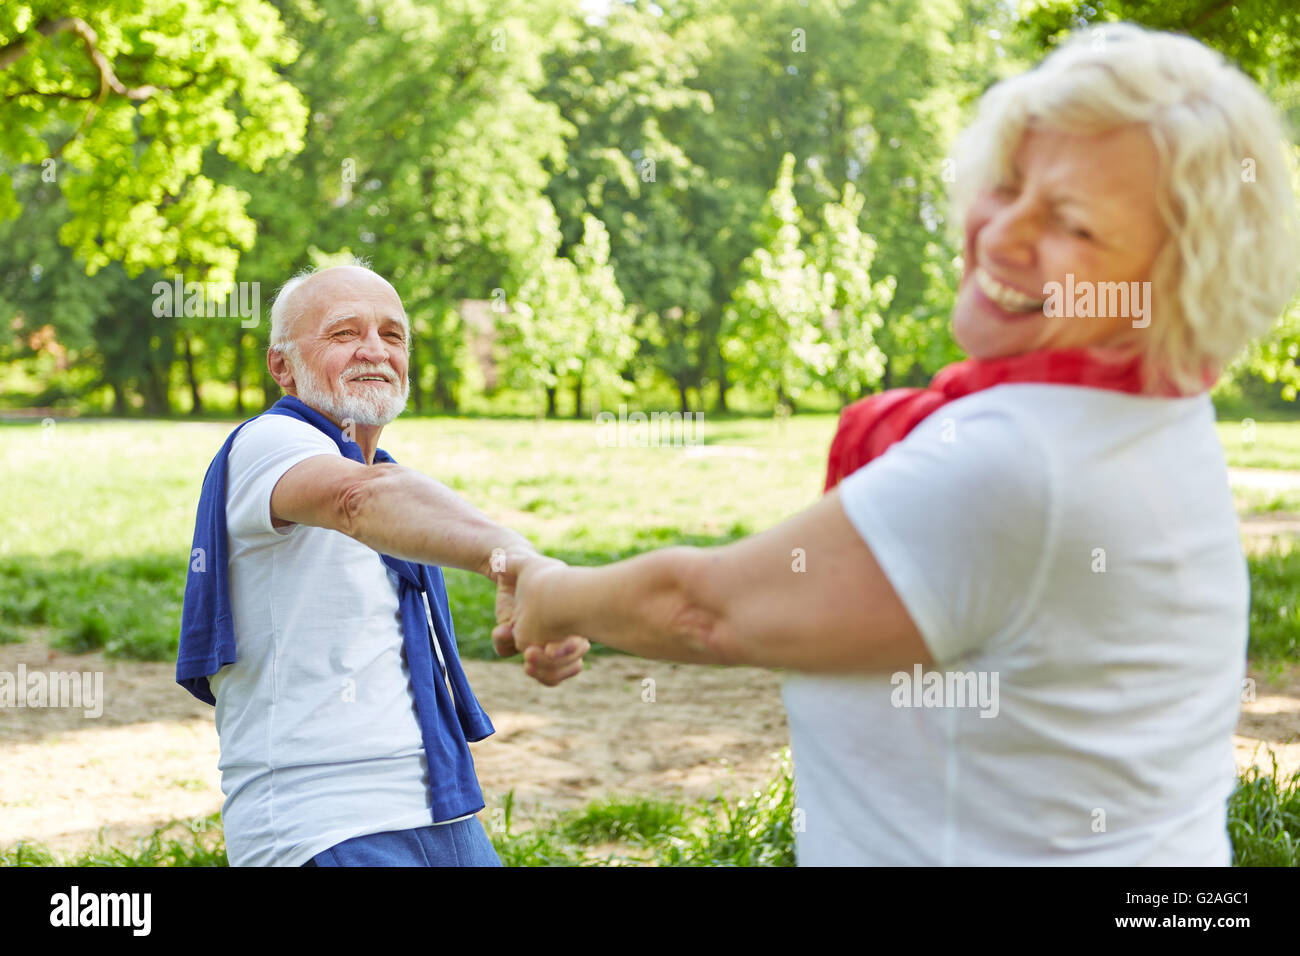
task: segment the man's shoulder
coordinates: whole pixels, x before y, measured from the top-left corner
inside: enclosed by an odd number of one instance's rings
[[[242,425],[232,444],[231,456],[251,448],[267,453],[286,446],[309,445],[319,446],[324,453],[337,452],[337,446],[330,438],[312,425],[296,417],[266,412]]]
[[[300,460],[317,455],[340,454],[335,442],[312,425],[297,418],[273,413],[264,413],[243,425],[231,445],[227,463],[228,479],[233,481],[240,476],[246,477],[253,473],[259,473],[282,462]]]

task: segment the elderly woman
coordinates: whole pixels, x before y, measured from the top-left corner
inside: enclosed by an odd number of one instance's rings
[[[1293,294],[1297,254],[1291,170],[1276,112],[1251,81],[1195,40],[1119,24],[1058,49],[1033,71],[994,86],[957,149],[956,222],[964,224],[964,267],[952,321],[955,337],[970,358],[942,370],[928,388],[887,391],[846,409],[833,444],[825,494],[817,504],[765,532],[720,548],[670,548],[597,569],[520,554],[510,565],[516,588],[494,633],[500,652],[560,653],[576,634],[652,659],[788,669],[785,688],[800,818],[796,850],[800,864],[947,864],[1230,865],[1225,806],[1235,779],[1232,736],[1239,714],[1248,626],[1249,582],[1208,387],[1236,352],[1268,328]]]

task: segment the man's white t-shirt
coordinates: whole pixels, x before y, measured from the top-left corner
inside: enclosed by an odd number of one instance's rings
[[[1224,459],[1208,394],[1171,400],[1076,386],[1007,383],[945,404],[884,454],[840,483],[842,505],[913,618],[943,676],[789,677],[784,684],[800,813],[795,848],[799,865],[1231,865],[1225,807],[1235,781],[1232,735],[1238,722],[1248,628],[1249,581]]]
[[[341,841],[366,834],[454,821],[433,821],[427,766],[404,649],[397,588],[391,573],[376,551],[337,531],[301,525],[273,528],[270,507],[272,489],[288,469],[311,457],[340,454],[335,442],[311,425],[282,415],[263,415],[245,425],[235,438],[227,460],[227,519],[230,587],[237,660],[208,679],[215,697],[224,801],[222,815],[230,864],[297,866]]]

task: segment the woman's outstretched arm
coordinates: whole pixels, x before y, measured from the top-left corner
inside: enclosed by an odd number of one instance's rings
[[[560,653],[563,639],[575,634],[642,657],[685,662],[780,668],[815,673],[889,671],[934,662],[920,634],[871,551],[846,516],[835,490],[811,507],[767,531],[724,546],[711,548],[671,547],[598,568],[572,567],[551,559],[521,555],[513,571],[515,586],[512,614],[493,631],[499,653],[525,650],[527,661],[543,653]]]

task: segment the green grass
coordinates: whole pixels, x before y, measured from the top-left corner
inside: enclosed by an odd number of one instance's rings
[[[1275,542],[1272,546],[1251,556],[1249,560],[1251,592],[1249,643],[1248,655],[1251,663],[1276,677],[1286,664],[1300,660],[1300,547]]]
[[[1296,470],[1300,470],[1300,422],[1272,422],[1220,419],[1216,425],[1216,430],[1223,445],[1229,466]]]
[[[205,469],[233,422],[62,421],[49,431],[35,425],[0,425],[0,643],[40,637],[71,651],[103,649],[112,657],[173,661],[198,489]],[[573,563],[595,565],[668,544],[716,545],[771,526],[817,499],[835,415],[797,415],[782,426],[762,419],[705,418],[702,449],[601,447],[592,422],[442,418],[400,420],[386,430],[383,445],[401,461],[440,479],[489,514],[524,533],[543,549]],[[648,799],[609,799],[523,829],[510,826],[492,836],[503,859],[513,865],[787,865],[793,861],[792,790],[783,770],[766,790],[749,799],[682,806]],[[1300,549],[1277,547],[1250,558],[1252,598],[1250,658],[1254,667],[1275,668],[1299,660]],[[1231,811],[1239,864],[1297,865],[1297,783],[1255,773],[1243,778]],[[215,817],[195,832],[178,823],[128,847],[95,847],[62,860],[72,865],[222,865],[226,857]],[[1238,422],[1219,422],[1218,430],[1231,466],[1300,469],[1300,423],[1259,422],[1252,431]],[[466,572],[448,571],[448,589],[464,656],[491,659],[492,583]],[[1237,492],[1242,509],[1300,511],[1296,493]],[[0,853],[0,865],[49,865],[56,858],[39,847],[25,846]]]
[[[1274,756],[1271,775],[1254,765],[1238,779],[1238,785],[1229,803],[1229,833],[1234,847],[1234,866],[1300,867],[1300,770],[1288,780],[1280,778]]]
[[[795,827],[799,824],[794,799],[792,766],[786,749],[767,787],[735,802],[721,796],[689,805],[645,798],[608,798],[539,821],[529,829],[516,829],[512,816],[514,795],[507,793],[497,826],[489,826],[489,834],[503,863],[508,866],[794,866]],[[1300,771],[1289,780],[1280,779],[1275,760],[1270,774],[1255,766],[1242,775],[1228,805],[1228,823],[1236,866],[1300,867]],[[0,852],[0,866],[227,866],[219,818],[216,813],[207,819],[166,826],[126,847],[105,846],[103,842],[76,854],[57,854],[37,845],[19,845]]]
[[[1234,488],[1234,499],[1239,513],[1253,514],[1290,513],[1300,513],[1300,489],[1276,491],[1277,490]]]
[[[126,846],[106,844],[102,831],[93,846],[75,853],[65,854],[55,853],[40,845],[21,843],[0,852],[0,866],[149,867],[208,867],[228,865],[220,814],[215,812],[210,817],[188,821],[177,821],[155,830],[149,836],[138,838]]]

